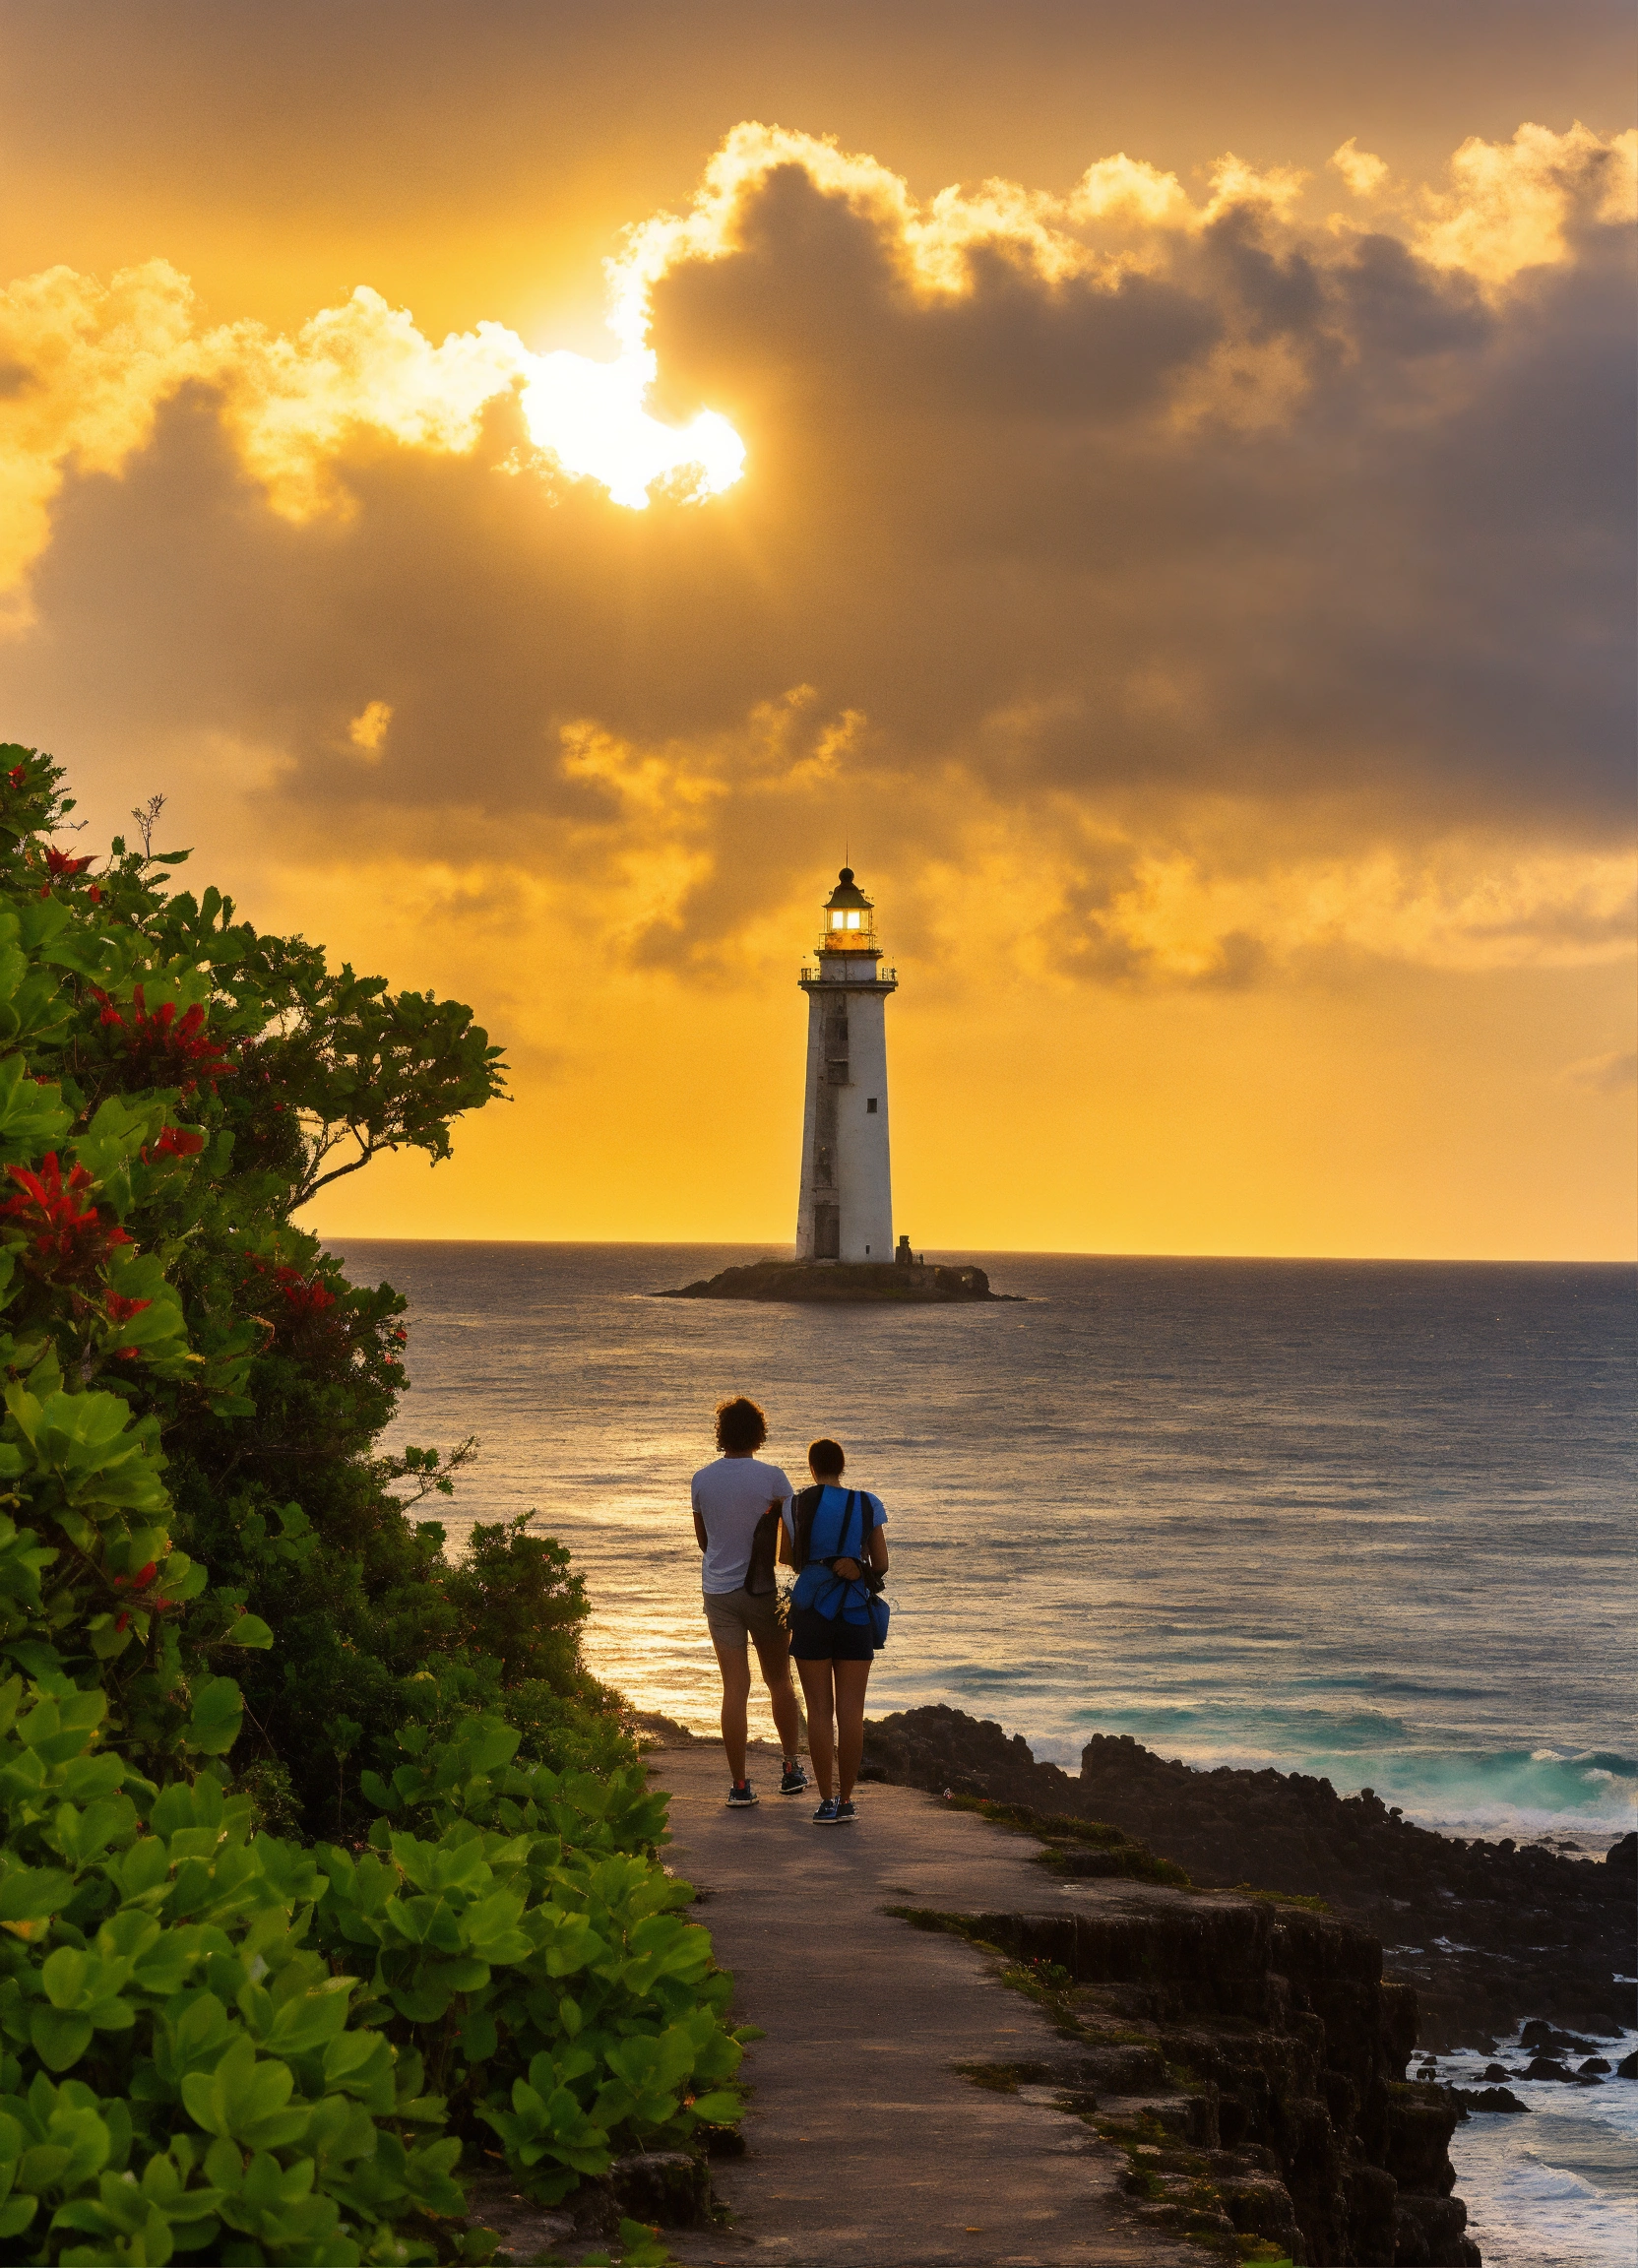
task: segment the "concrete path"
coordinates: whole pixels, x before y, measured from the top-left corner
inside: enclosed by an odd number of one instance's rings
[[[1125,2162],[1079,2119],[1051,2108],[1048,2089],[1006,2095],[972,2084],[954,2065],[1059,2059],[1063,2045],[1034,2003],[994,1980],[991,1962],[959,1939],[921,1931],[880,1910],[893,1903],[959,1911],[1047,1911],[1106,1894],[1107,1885],[1056,1882],[1030,1859],[1035,1846],[914,1791],[871,1785],[858,1791],[859,1823],[832,1830],[810,1825],[815,1798],[779,1798],[777,1758],[753,1752],[750,1772],[764,1799],[750,1812],[725,1809],[727,1775],[720,1747],[700,1743],[655,1750],[651,1769],[671,1796],[669,1865],[699,1887],[720,1963],[734,1974],[736,2013],[769,2036],[749,2049],[741,2075],[751,2088],[746,2158],[714,2166],[715,2186],[736,2218],[729,2234],[668,2236],[674,2254],[687,2264],[780,2262],[798,2268],[1070,2268],[1097,2263],[1199,2268],[1201,2253],[1132,2221],[1116,2184]]]

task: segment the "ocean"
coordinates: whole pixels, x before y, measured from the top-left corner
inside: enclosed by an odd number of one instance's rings
[[[702,1621],[687,1481],[710,1456],[715,1403],[745,1391],[769,1414],[769,1455],[803,1485],[807,1441],[831,1433],[888,1512],[894,1630],[871,1677],[875,1711],[944,1700],[1023,1733],[1038,1754],[1072,1766],[1093,1731],[1126,1732],[1168,1757],[1320,1773],[1346,1794],[1367,1785],[1418,1821],[1457,1832],[1573,1840],[1601,1850],[1632,1821],[1635,1792],[1632,1474],[1634,1278],[1620,1267],[979,1256],[995,1283],[1026,1302],[918,1311],[669,1301],[649,1296],[767,1248],[335,1241],[357,1278],[391,1281],[410,1297],[410,1381],[395,1438],[436,1447],[476,1433],[482,1449],[442,1517],[450,1531],[530,1511],[572,1548],[593,1595],[590,1661],[637,1703],[706,1731],[717,1716],[715,1666]]]
[[[743,1391],[768,1412],[769,1455],[801,1484],[808,1440],[831,1434],[887,1509],[893,1632],[871,1674],[872,1712],[943,1700],[1024,1734],[1037,1754],[1075,1767],[1092,1732],[1126,1732],[1168,1757],[1318,1773],[1347,1795],[1365,1785],[1428,1827],[1603,1850],[1633,1822],[1638,1761],[1634,1723],[1634,1272],[1618,1266],[1159,1259],[970,1253],[1020,1302],[916,1310],[670,1301],[652,1295],[778,1248],[333,1240],[355,1280],[389,1280],[410,1297],[408,1393],[392,1440],[442,1449],[476,1433],[482,1450],[440,1517],[449,1531],[529,1512],[570,1547],[590,1586],[589,1662],[637,1703],[708,1732],[718,1712],[715,1665],[703,1623],[687,1481],[711,1456],[715,1403]],[[1476,2118],[1456,2135],[1459,2185],[1493,2268],[1571,2268],[1633,2257],[1638,2087],[1616,2082],[1521,2117]]]

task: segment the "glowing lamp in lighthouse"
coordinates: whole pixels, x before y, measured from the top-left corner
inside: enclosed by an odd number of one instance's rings
[[[852,869],[844,866],[825,906],[815,966],[803,969],[799,984],[810,1000],[801,1176],[796,1241],[798,1260],[892,1263],[893,1243],[885,1023],[885,1000],[897,987],[896,973],[883,968],[871,901],[857,886]]]

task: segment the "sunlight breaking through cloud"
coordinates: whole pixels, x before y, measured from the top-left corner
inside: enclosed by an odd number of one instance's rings
[[[741,477],[745,447],[726,418],[704,410],[685,427],[666,426],[647,410],[644,398],[657,373],[657,359],[652,349],[627,347],[613,362],[600,362],[564,349],[530,359],[536,371],[523,388],[519,403],[535,446],[553,455],[567,474],[600,480],[615,503],[637,511],[648,507],[651,487],[662,481],[683,501],[720,493]]]

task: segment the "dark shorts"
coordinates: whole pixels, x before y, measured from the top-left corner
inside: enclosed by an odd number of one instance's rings
[[[872,1661],[875,1649],[870,1625],[849,1623],[841,1615],[830,1619],[812,1607],[791,1609],[789,1615],[790,1653],[796,1661]]]

